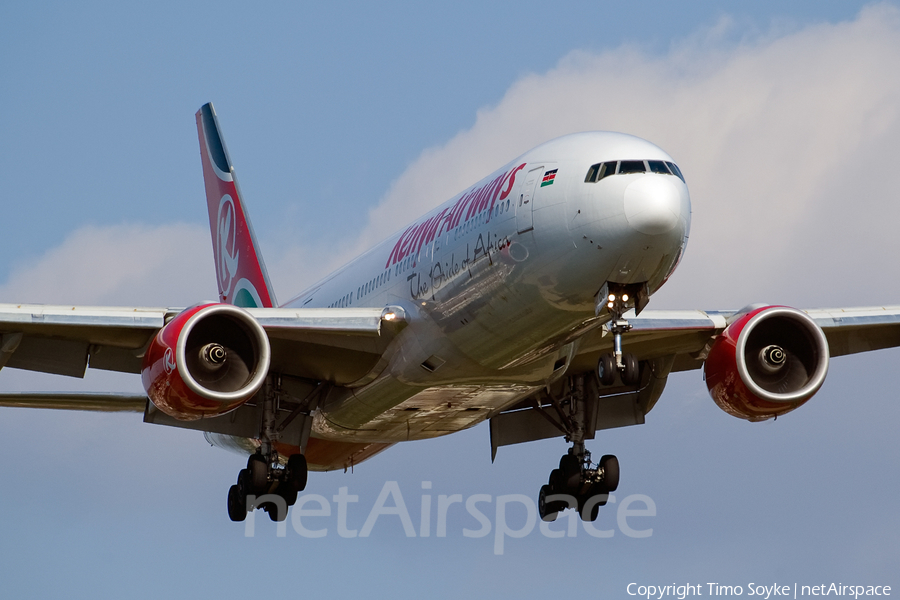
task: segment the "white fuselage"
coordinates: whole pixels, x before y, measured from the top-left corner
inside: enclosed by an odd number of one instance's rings
[[[288,307],[402,306],[410,323],[392,343],[379,377],[358,387],[334,389],[319,407],[313,427],[314,437],[375,442],[392,442],[438,436],[472,426],[563,375],[565,364],[577,348],[579,334],[603,322],[596,317],[597,295],[607,281],[622,284],[646,283],[650,293],[657,291],[677,265],[687,241],[690,224],[690,202],[687,187],[678,175],[651,171],[673,159],[652,143],[627,135],[602,131],[567,135],[533,149],[417,220],[288,303]],[[618,162],[622,171],[641,163],[646,171],[608,175],[597,181],[585,181],[593,165]]]

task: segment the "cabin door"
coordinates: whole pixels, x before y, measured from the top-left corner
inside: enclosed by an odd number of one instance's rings
[[[516,201],[516,212],[517,232],[522,233],[533,230],[533,208],[535,191],[540,182],[544,167],[540,166],[530,170],[527,174],[524,182],[519,191],[519,195]]]

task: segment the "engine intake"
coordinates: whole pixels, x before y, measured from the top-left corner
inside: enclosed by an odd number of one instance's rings
[[[270,348],[268,338],[264,330],[254,318],[241,308],[225,304],[209,304],[186,309],[163,327],[154,339],[145,356],[142,371],[142,381],[149,398],[164,413],[181,420],[191,420],[224,414],[236,408],[254,396],[264,381],[270,365]]]
[[[827,374],[829,355],[827,340],[822,330],[807,314],[789,307],[771,306],[754,310],[738,318],[716,339],[704,365],[705,377],[710,393],[720,408],[737,417],[753,421],[761,421],[782,415],[800,406],[819,390]]]

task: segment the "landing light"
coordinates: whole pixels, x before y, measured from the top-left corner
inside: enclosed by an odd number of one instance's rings
[[[614,303],[612,302],[608,302],[607,306],[611,309],[614,307]]]
[[[608,298],[609,301],[614,302],[616,298],[614,294],[610,294]]]
[[[392,312],[389,312],[384,314],[383,319],[387,321],[392,321],[396,319],[396,314]]]
[[[623,302],[627,302],[629,298],[627,294],[623,294],[622,299]]]

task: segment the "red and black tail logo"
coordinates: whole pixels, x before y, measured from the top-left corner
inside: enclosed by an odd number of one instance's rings
[[[275,307],[275,300],[261,255],[241,198],[234,171],[222,138],[213,105],[208,102],[196,114],[216,269],[220,301],[243,307]]]

